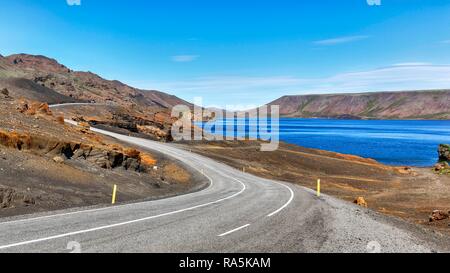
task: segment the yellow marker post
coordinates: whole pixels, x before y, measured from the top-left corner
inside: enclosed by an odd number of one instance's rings
[[[322,180],[318,179],[317,184],[317,197],[320,197],[321,195],[321,181]]]
[[[114,185],[113,189],[112,200],[112,204],[113,206],[116,202],[117,185]]]

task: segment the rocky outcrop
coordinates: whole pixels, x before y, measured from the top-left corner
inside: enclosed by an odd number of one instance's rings
[[[9,90],[7,88],[3,88],[1,91],[1,95],[2,94],[4,98],[10,98],[9,94]]]
[[[439,155],[439,162],[445,162],[450,163],[450,145],[446,144],[441,144],[439,147],[438,151]]]
[[[442,171],[450,168],[450,165],[446,162],[438,162],[440,163],[435,164],[434,169],[436,172],[440,172]]]
[[[46,103],[36,102],[32,102],[22,101],[19,106],[18,109],[21,113],[23,113],[31,115],[41,114],[48,115],[52,115],[52,111],[50,109],[48,104]]]
[[[450,160],[450,145],[446,144],[441,144],[439,147],[438,151],[439,159],[438,163],[434,166],[434,171],[438,174],[450,174],[450,164],[449,166]]]
[[[111,119],[105,119],[90,117],[79,116],[72,118],[75,121],[79,122],[79,125],[84,124],[95,126],[103,126],[124,129],[130,132],[143,134],[154,140],[163,141],[167,142],[172,140],[170,132],[171,125],[171,121],[168,121],[168,116],[157,112],[152,118],[136,116],[118,111],[113,114]]]
[[[156,160],[153,160],[151,156],[132,149],[127,149],[113,148],[109,150],[91,145],[81,143],[69,142],[63,142],[38,136],[31,136],[27,134],[20,134],[16,132],[8,132],[0,131],[0,145],[21,150],[29,150],[35,153],[44,155],[52,158],[55,163],[62,164],[67,160],[84,160],[101,168],[107,169],[124,168],[124,169],[139,172],[145,172],[156,164]]]
[[[433,211],[429,218],[430,222],[441,221],[449,218],[450,216],[450,212],[448,212],[440,210],[437,210]]]
[[[367,208],[368,206],[367,202],[366,201],[363,197],[359,197],[355,199],[354,204],[358,205],[359,206]]]

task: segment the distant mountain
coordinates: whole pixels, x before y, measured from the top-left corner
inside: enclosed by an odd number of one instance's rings
[[[280,105],[280,114],[284,117],[317,118],[366,119],[450,119],[450,90],[434,90],[430,91],[385,92],[351,94],[306,95],[302,96],[285,96],[273,102],[268,105]]]
[[[65,102],[80,101],[102,103],[111,103],[126,107],[135,106],[161,108],[168,109],[178,104],[182,104],[191,106],[191,104],[177,97],[162,92],[150,90],[143,90],[132,87],[118,81],[107,80],[91,72],[84,72],[74,71],[59,63],[55,60],[44,56],[23,54],[18,54],[4,57],[0,56],[0,86],[4,85],[9,88],[12,93],[16,93],[21,96],[27,96],[33,99],[38,98],[44,102],[47,95],[49,102],[60,101]],[[60,95],[51,94],[53,90]],[[28,89],[24,88],[26,85]],[[24,92],[26,89],[28,93]]]

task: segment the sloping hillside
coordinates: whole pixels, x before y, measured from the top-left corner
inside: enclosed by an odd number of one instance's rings
[[[157,140],[170,141],[171,137],[170,131],[172,126],[171,107],[181,104],[192,108],[191,104],[175,96],[157,91],[136,89],[118,81],[107,80],[91,72],[82,72],[74,71],[53,59],[43,56],[18,54],[5,57],[0,55],[0,90],[12,99],[23,99],[51,104],[71,103],[75,102],[94,103],[88,106],[82,107],[58,109],[60,114],[64,114],[65,118],[89,122],[93,125],[102,125],[126,129],[128,133],[143,133],[145,137]]]
[[[81,101],[64,95],[44,86],[38,84],[31,80],[23,78],[0,78],[0,87],[7,89],[10,96],[17,98],[26,98],[32,100],[46,102],[50,104],[70,103],[77,102],[83,102]]]
[[[351,94],[316,95],[294,96],[285,96],[269,104],[270,105],[280,105],[281,115],[287,117],[318,118],[343,118],[348,119],[352,118],[361,119],[450,119],[450,90],[435,90],[431,91],[391,92]]]
[[[53,90],[63,95],[78,101],[85,101],[101,103],[112,103],[117,105],[129,107],[134,106],[152,107],[168,109],[178,104],[191,105],[179,98],[161,92],[142,90],[131,87],[118,81],[112,81],[104,79],[94,73],[74,71],[59,63],[55,60],[44,56],[40,56],[23,54],[17,54],[5,57],[0,57],[0,79],[20,78],[30,80],[35,83]]]

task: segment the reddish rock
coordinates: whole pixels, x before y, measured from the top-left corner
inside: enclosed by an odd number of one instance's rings
[[[449,218],[450,216],[449,212],[447,212],[440,210],[434,210],[430,216],[430,222],[441,221]]]
[[[357,205],[362,207],[366,207],[367,209],[368,205],[364,198],[363,197],[359,197],[353,202]]]

